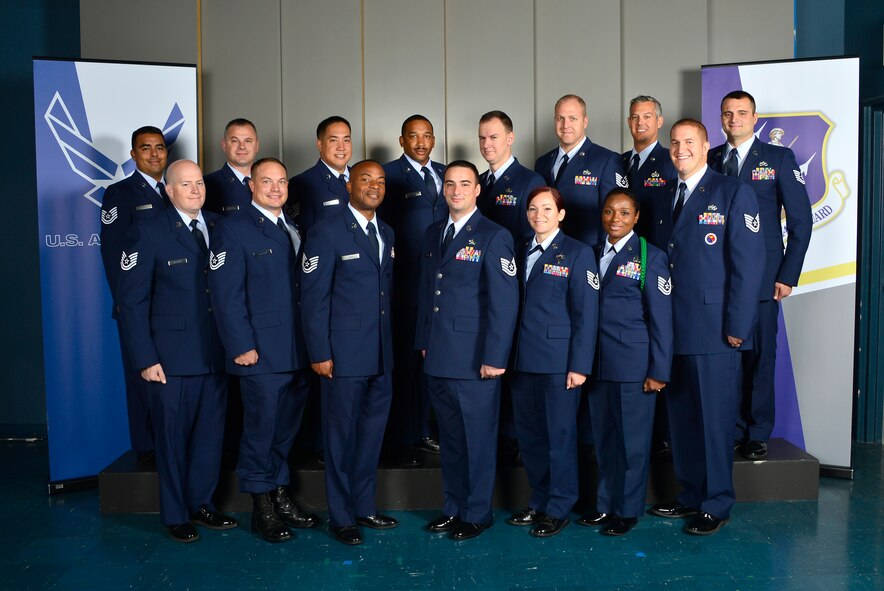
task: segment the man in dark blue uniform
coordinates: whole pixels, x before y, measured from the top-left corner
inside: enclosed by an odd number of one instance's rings
[[[662,107],[657,99],[651,96],[640,95],[630,100],[630,111],[627,121],[633,140],[633,149],[622,154],[623,164],[626,171],[630,189],[637,198],[642,212],[635,227],[636,234],[650,240],[652,235],[653,223],[657,218],[655,208],[662,203],[664,208],[669,208],[669,189],[677,174],[670,159],[668,147],[659,143],[658,134],[664,122]],[[665,245],[655,244],[657,247],[665,249]]]
[[[672,381],[666,389],[676,476],[682,488],[677,501],[655,505],[651,510],[654,515],[673,518],[693,516],[685,531],[704,536],[717,532],[728,519],[735,500],[732,475],[733,459],[732,430],[736,420],[742,374],[740,352],[751,348],[761,276],[756,269],[765,252],[757,199],[750,188],[737,180],[712,171],[706,164],[709,145],[706,129],[699,121],[684,119],[672,126],[669,152],[679,177],[671,189],[673,210],[659,212],[656,224],[667,245],[671,274],[674,339]]]
[[[375,502],[377,466],[392,394],[393,341],[390,304],[394,251],[394,236],[389,226],[380,221],[374,213],[384,198],[385,181],[383,168],[376,161],[364,160],[351,169],[349,205],[336,215],[316,223],[304,249],[301,308],[305,336],[312,368],[321,378],[326,490],[332,535],[341,543],[355,545],[363,542],[359,525],[373,529],[389,529],[398,526],[396,519],[378,513]]]
[[[378,210],[378,215],[393,228],[397,241],[397,256],[394,262],[394,296],[398,311],[393,319],[395,366],[393,373],[393,398],[387,430],[388,444],[395,448],[397,464],[404,467],[418,467],[424,464],[417,451],[439,454],[439,445],[430,423],[431,408],[420,354],[413,349],[418,302],[420,265],[425,229],[431,224],[445,219],[449,213],[441,190],[445,166],[430,159],[435,143],[433,126],[426,117],[415,113],[403,122],[399,141],[404,153],[401,157],[385,164],[386,187],[385,198]]]
[[[439,423],[444,502],[442,515],[427,524],[426,529],[434,533],[448,532],[451,539],[464,540],[478,536],[493,523],[491,502],[494,485],[500,391],[499,378],[505,372],[515,327],[518,305],[518,288],[512,238],[506,229],[490,221],[479,212],[475,203],[481,191],[478,172],[473,164],[462,160],[450,163],[445,171],[444,192],[449,209],[448,221],[431,225],[426,231],[421,276],[422,289],[416,334],[416,348],[425,355],[424,370],[427,375],[431,401]]]
[[[316,515],[304,513],[292,501],[288,493],[289,471],[287,457],[300,424],[308,389],[308,369],[298,309],[299,277],[297,262],[302,240],[298,228],[284,215],[282,208],[287,198],[287,171],[281,162],[273,158],[264,158],[253,163],[250,179],[253,200],[251,206],[230,215],[217,225],[209,260],[211,296],[220,334],[227,356],[227,373],[239,376],[244,410],[244,422],[237,471],[241,491],[253,495],[252,528],[269,542],[284,542],[294,537],[289,527],[309,529],[321,523]]]
[[[120,322],[131,359],[146,383],[153,421],[160,492],[160,514],[173,539],[185,543],[200,540],[193,524],[224,531],[238,525],[235,520],[216,511],[212,499],[219,475],[225,411],[224,353],[217,332],[209,300],[206,272],[209,246],[216,217],[210,212],[200,212],[206,196],[201,171],[194,162],[184,160],[173,163],[168,170],[166,191],[173,207],[166,208],[163,213],[133,226],[129,232],[119,280]]]
[[[752,187],[758,200],[762,225],[765,229],[765,259],[754,338],[755,348],[743,353],[744,374],[742,399],[735,437],[740,454],[751,460],[761,460],[767,456],[767,443],[773,430],[775,417],[775,391],[774,384],[779,301],[788,296],[798,281],[812,230],[812,214],[802,174],[791,149],[766,143],[755,137],[754,128],[758,119],[754,97],[739,89],[727,94],[721,102],[722,127],[727,137],[727,143],[710,150],[710,166],[715,170],[738,178]],[[788,236],[784,252],[781,216],[784,209]]]
[[[345,208],[349,198],[346,187],[349,177],[348,163],[352,157],[351,128],[347,120],[339,116],[332,116],[321,121],[318,126],[316,144],[320,157],[316,165],[291,178],[291,199],[286,208],[286,212],[296,221],[305,234],[315,222],[333,215]]]
[[[539,174],[521,165],[512,153],[512,145],[515,139],[513,123],[510,117],[502,111],[496,110],[485,113],[480,119],[478,134],[480,152],[489,166],[489,170],[480,175],[481,192],[477,204],[480,210],[485,217],[510,231],[515,244],[519,244],[534,235],[527,221],[526,199],[533,189],[545,185],[544,180]]]
[[[221,147],[226,157],[226,162],[220,169],[205,176],[206,192],[206,203],[204,209],[218,213],[227,213],[244,209],[250,205],[252,196],[248,184],[251,166],[257,157],[259,146],[256,128],[252,122],[243,118],[235,118],[226,125]]]
[[[118,279],[121,272],[120,263],[128,230],[134,222],[158,215],[164,210],[168,202],[164,189],[163,174],[167,161],[166,144],[161,130],[152,126],[146,126],[133,131],[130,154],[137,168],[130,176],[109,186],[104,193],[101,214],[100,249],[104,268],[113,301],[113,317],[119,321],[117,295]],[[132,363],[125,340],[125,335],[118,322],[118,331],[120,340],[124,373],[130,438],[132,446],[140,461],[150,464],[154,462],[154,445],[150,416],[150,408],[146,385],[140,374],[140,369]]]
[[[591,246],[597,246],[604,237],[601,227],[601,207],[604,196],[615,187],[627,187],[628,183],[619,154],[595,144],[585,135],[588,119],[585,100],[575,95],[565,95],[555,104],[555,127],[560,146],[539,157],[533,169],[544,178],[545,184],[555,187],[564,198],[567,215],[561,227],[565,233]]]

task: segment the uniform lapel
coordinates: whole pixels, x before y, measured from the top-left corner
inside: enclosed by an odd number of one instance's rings
[[[442,259],[440,265],[448,262],[454,259],[457,253],[463,248],[467,246],[475,246],[468,243],[475,240],[475,232],[479,222],[482,217],[478,208],[470,217],[462,228],[454,237],[446,253]],[[447,226],[447,219],[443,226]],[[440,251],[441,249],[441,237],[440,239]]]
[[[631,261],[638,251],[638,236],[635,233],[614,256],[611,261],[602,280],[602,285],[609,283],[616,274],[617,268],[621,265]]]
[[[738,178],[744,182],[751,182],[751,171],[756,168],[760,159],[760,154],[758,148],[759,140],[754,138],[745,160],[741,168]]]
[[[378,265],[378,257],[377,253],[373,253],[373,248],[370,243],[367,234],[362,229],[360,225],[356,220],[352,212],[347,207],[344,218],[348,229],[352,234],[354,242],[377,267]],[[387,243],[385,238],[385,248]]]

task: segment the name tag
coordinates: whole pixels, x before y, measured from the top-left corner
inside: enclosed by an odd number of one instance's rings
[[[419,196],[423,195],[422,194],[421,191],[416,191],[414,192],[406,193],[404,197],[407,199],[408,198]]]
[[[136,211],[140,211],[152,209],[154,205],[150,204],[146,204],[144,205],[136,206]]]
[[[181,264],[185,264],[189,261],[188,260],[187,258],[179,258],[181,259],[176,259],[167,261],[167,265],[171,267],[171,266]]]
[[[250,253],[253,254],[251,255],[256,257],[265,255],[272,254],[272,249],[267,249],[267,250],[256,252]]]
[[[332,199],[334,200],[330,200],[323,202],[323,206],[328,206],[337,205],[340,203],[339,199]]]
[[[353,253],[355,254],[342,255],[341,258],[342,261],[353,260],[361,258],[359,253]]]
[[[229,206],[225,206],[221,209],[225,212],[230,211],[237,211],[241,208],[237,205],[227,205]]]

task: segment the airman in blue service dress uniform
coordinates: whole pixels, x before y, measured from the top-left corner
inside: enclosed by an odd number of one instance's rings
[[[321,157],[314,166],[291,178],[291,198],[286,207],[287,213],[306,234],[315,222],[334,215],[346,207],[349,198],[345,184],[349,179],[349,170],[347,165],[352,156],[351,129],[349,122],[342,117],[332,115],[318,124],[316,145]]]
[[[596,514],[581,518],[578,522],[585,525],[605,525],[601,532],[608,535],[624,535],[637,524],[638,518],[644,513],[656,395],[669,382],[672,357],[672,312],[670,296],[672,288],[666,255],[654,246],[646,243],[633,231],[640,216],[638,199],[626,189],[614,189],[603,204],[602,221],[607,237],[599,251],[601,276],[599,316],[598,364],[588,395],[599,466],[599,477]]]
[[[209,212],[200,212],[205,196],[201,171],[194,162],[179,161],[169,166],[167,192],[173,206],[131,227],[122,261],[118,292],[121,324],[131,359],[147,385],[154,430],[159,483],[161,519],[175,541],[192,542],[200,539],[192,523],[219,530],[237,527],[236,520],[216,512],[212,499],[219,475],[225,411],[224,355],[210,306],[206,273],[208,248],[216,216]]]
[[[379,217],[393,228],[397,243],[393,274],[396,313],[393,319],[395,367],[393,373],[393,398],[387,429],[388,442],[396,447],[396,462],[402,467],[420,467],[424,462],[414,449],[431,453],[439,453],[438,437],[432,430],[430,421],[431,409],[420,353],[413,349],[419,294],[419,281],[424,235],[428,225],[445,220],[449,212],[441,189],[445,166],[430,159],[435,143],[433,126],[425,116],[415,114],[403,121],[399,142],[405,153],[399,158],[383,165],[386,178],[385,198],[378,210]]]
[[[668,147],[658,142],[659,131],[664,122],[661,105],[653,96],[641,95],[630,100],[630,113],[627,121],[634,144],[632,149],[622,154],[623,167],[626,171],[629,187],[632,192],[638,199],[641,213],[634,229],[641,236],[647,238],[653,235],[652,226],[656,218],[655,209],[659,206],[667,210],[670,206],[669,189],[677,174],[670,159]],[[659,248],[666,249],[665,245],[653,244]]]
[[[393,341],[391,318],[391,295],[395,236],[389,226],[379,221],[375,213],[384,196],[384,171],[379,163],[367,159],[351,168],[350,197],[348,207],[336,215],[318,222],[307,241],[302,259],[302,319],[312,368],[321,378],[326,490],[332,535],[345,545],[363,543],[359,525],[375,529],[390,529],[398,524],[394,518],[378,514],[375,502],[377,466],[392,395]]]
[[[667,244],[671,271],[674,338],[672,377],[667,392],[675,471],[682,488],[677,501],[655,505],[651,513],[665,517],[694,516],[685,531],[701,535],[716,533],[727,520],[735,500],[732,472],[734,454],[732,436],[740,393],[741,368],[740,351],[751,348],[761,279],[756,267],[764,255],[763,230],[756,197],[748,185],[710,170],[706,164],[709,145],[706,129],[698,120],[682,119],[673,126],[670,136],[670,153],[680,181],[672,189],[673,211],[660,213],[656,226]]]
[[[206,192],[206,203],[203,209],[225,214],[243,209],[250,205],[252,198],[248,183],[251,166],[258,155],[259,143],[255,126],[251,121],[241,118],[231,120],[226,126],[221,145],[227,161],[220,169],[205,176]]]
[[[592,370],[597,329],[599,280],[593,251],[590,247],[563,234],[558,225],[565,216],[562,198],[554,188],[540,187],[527,196],[527,217],[535,234],[534,238],[521,244],[518,253],[521,300],[517,332],[513,347],[513,376],[511,386],[514,416],[521,454],[532,490],[528,508],[511,516],[507,521],[514,525],[533,525],[530,533],[537,537],[551,537],[568,524],[568,515],[578,497],[577,440],[577,413],[581,387]]]
[[[425,353],[424,370],[427,375],[431,401],[439,423],[444,504],[441,516],[427,524],[426,529],[434,533],[448,532],[453,540],[463,540],[479,536],[492,522],[491,500],[495,477],[495,462],[500,390],[498,377],[504,373],[510,351],[518,306],[517,272],[511,236],[505,229],[484,218],[475,206],[480,189],[476,167],[467,161],[454,161],[446,168],[444,191],[449,208],[449,221],[430,225],[425,235],[421,283],[423,290],[416,333],[416,348]]]
[[[555,108],[555,125],[560,144],[557,148],[539,157],[533,169],[544,178],[545,184],[555,187],[563,197],[568,214],[562,227],[566,234],[592,246],[599,244],[604,237],[601,231],[600,214],[603,197],[615,187],[626,187],[628,183],[620,155],[591,142],[585,134],[588,123],[586,105],[582,98],[575,95],[565,95],[557,101]]]
[[[812,232],[812,213],[802,174],[791,149],[764,143],[754,136],[754,127],[758,119],[754,97],[743,91],[734,91],[725,96],[721,105],[722,126],[729,141],[710,151],[709,164],[715,170],[738,178],[754,189],[760,209],[762,226],[765,230],[765,259],[763,279],[759,295],[758,318],[754,334],[754,349],[743,353],[743,384],[742,399],[734,440],[740,442],[739,451],[746,459],[763,460],[767,454],[767,444],[775,423],[775,370],[779,301],[791,294],[792,288],[797,285]],[[779,231],[782,210],[785,214],[788,238],[784,252],[782,235]],[[735,161],[731,163],[731,153],[735,149]]]
[[[211,295],[221,338],[227,355],[227,373],[240,376],[244,413],[243,431],[237,468],[241,491],[253,495],[252,528],[269,542],[284,542],[294,537],[289,527],[301,528],[314,527],[319,524],[318,516],[303,513],[292,501],[288,493],[289,469],[287,458],[299,426],[307,394],[309,372],[298,310],[299,268],[297,261],[302,241],[298,230],[283,214],[282,207],[287,198],[287,177],[284,165],[276,159],[266,158],[253,163],[250,184],[253,195],[252,206],[227,217],[217,224],[209,263]]]
[[[140,369],[133,364],[125,340],[125,333],[119,325],[117,290],[127,232],[133,223],[161,214],[168,203],[162,180],[167,161],[167,151],[162,131],[156,127],[146,126],[133,131],[130,155],[136,164],[136,170],[128,177],[109,186],[104,193],[101,214],[100,250],[106,277],[113,301],[113,317],[117,319],[126,389],[127,412],[131,445],[141,461],[153,462],[154,446],[150,414],[150,406],[146,385],[140,374]]]
[[[531,238],[533,232],[528,222],[526,201],[529,194],[535,189],[544,185],[543,177],[522,165],[512,154],[512,144],[515,139],[512,119],[501,110],[487,112],[480,118],[478,135],[480,152],[489,166],[489,170],[480,175],[481,192],[477,203],[480,210],[485,217],[509,230],[516,245]]]

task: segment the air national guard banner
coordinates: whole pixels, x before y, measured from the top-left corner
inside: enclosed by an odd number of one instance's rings
[[[111,299],[100,258],[100,208],[105,188],[136,170],[129,153],[131,132],[145,124],[160,127],[170,148],[169,161],[184,158],[197,160],[197,103],[196,66],[159,65],[34,59],[34,84],[38,215],[46,394],[51,482],[94,476],[129,448],[125,392],[116,325],[111,316]]]
[[[853,395],[853,367],[858,200],[860,195],[858,173],[859,111],[859,59],[841,58],[702,67],[703,118],[713,147],[726,141],[720,118],[721,97],[733,90],[744,90],[755,96],[758,118],[754,133],[760,141],[792,148],[801,172],[782,171],[778,174],[799,174],[807,189],[813,216],[813,232],[798,285],[781,306],[776,375],[776,422],[773,437],[786,438],[818,458],[823,465],[849,468]]]

